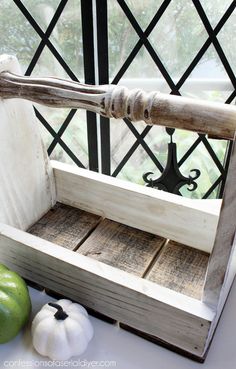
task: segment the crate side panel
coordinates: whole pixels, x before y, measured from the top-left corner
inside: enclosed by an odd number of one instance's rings
[[[1,205],[0,210],[0,222],[25,230],[35,222],[55,204],[55,183],[52,168],[41,138],[40,133],[39,124],[34,113],[33,106],[31,102],[20,99],[0,99],[0,155],[1,159],[0,168],[0,201]],[[20,74],[20,66],[17,60],[14,56],[0,55],[0,73],[4,71],[9,71]]]
[[[234,244],[236,225],[235,226],[236,212],[236,198],[235,194],[236,172],[236,144],[234,140],[232,149],[227,177],[224,192],[221,211],[218,224],[215,240],[209,262],[204,289],[203,301],[216,309],[219,304],[223,286],[228,283],[226,280],[229,272],[230,262],[233,256],[235,244]]]
[[[132,227],[164,237],[205,251],[210,252],[214,241],[217,224],[220,205],[219,201],[215,207],[215,200],[201,200],[201,202],[185,198],[142,186],[133,184],[100,174],[56,162],[52,162],[56,181],[58,201],[71,205]]]

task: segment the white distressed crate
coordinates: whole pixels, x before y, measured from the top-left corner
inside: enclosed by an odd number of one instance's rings
[[[190,100],[184,98],[158,94],[147,94],[113,86],[93,87],[56,79],[32,79],[20,76],[19,66],[15,57],[1,56],[0,61],[0,116],[0,173],[1,177],[0,192],[1,205],[0,216],[0,262],[16,270],[25,278],[66,296],[135,330],[171,348],[200,361],[204,360],[235,274],[235,255],[234,248],[236,204],[235,188],[236,178],[236,154],[233,146],[223,201],[217,200],[191,200],[153,189],[129,183],[97,173],[56,162],[50,162],[42,144],[37,123],[31,103],[18,97],[54,106],[82,107],[107,116],[127,116],[134,121],[142,117],[150,124],[159,124],[206,133],[212,136],[234,140],[236,121],[236,107]],[[137,229],[137,234],[142,231],[191,247],[192,254],[201,252],[210,254],[201,296],[197,298],[178,291],[169,283],[168,288],[145,277],[159,257],[159,249],[153,253],[153,259],[143,275],[136,275],[116,265],[107,263],[64,247],[29,232],[57,202],[97,215],[100,220],[82,239],[81,244],[93,236],[96,244],[96,232],[104,218],[117,224],[124,225]],[[143,247],[139,256],[142,260]],[[135,246],[133,252],[137,255]]]

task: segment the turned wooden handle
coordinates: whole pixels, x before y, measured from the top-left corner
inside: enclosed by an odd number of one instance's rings
[[[126,118],[133,122],[142,120],[150,125],[159,125],[174,128],[184,129],[201,133],[205,133],[215,138],[234,139],[234,134],[236,127],[236,107],[229,105],[211,102],[164,94],[155,91],[149,93],[138,89],[130,90],[123,86],[111,85],[91,86],[57,78],[33,78],[20,76],[7,72],[2,72],[0,75],[0,97],[5,99],[12,98],[22,98],[45,105],[54,107],[81,108],[98,113],[105,117]]]

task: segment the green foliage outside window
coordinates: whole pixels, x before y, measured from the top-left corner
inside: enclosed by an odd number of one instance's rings
[[[163,62],[171,77],[176,80],[182,75],[208,37],[207,33],[191,0],[173,0],[149,37],[149,41]],[[24,72],[27,68],[40,42],[40,38],[16,6],[12,0],[1,0],[0,5],[0,53],[16,54]],[[80,80],[84,78],[83,54],[80,0],[69,0],[50,38],[53,44]],[[139,39],[128,20],[122,11],[116,0],[108,0],[109,69],[110,79],[114,77]],[[210,46],[190,77],[197,79],[201,78],[224,79],[229,84],[229,91],[223,91],[219,88],[194,91],[191,87],[183,85],[180,91],[183,95],[224,102],[230,94],[230,81],[213,46]],[[201,143],[181,169],[186,176],[192,168],[199,168],[202,174],[198,180],[199,187],[196,192],[190,193],[185,187],[182,191],[184,196],[200,198],[215,181],[219,175],[219,171]],[[86,166],[88,166],[87,151],[88,153],[85,112],[78,111],[62,138]],[[157,177],[160,173],[142,148],[138,148],[119,174],[120,178],[138,183],[143,184],[142,173],[149,171],[153,171]],[[156,80],[163,78],[146,50],[143,46],[137,56],[126,72],[120,83],[124,83],[126,79],[140,78],[140,88],[144,79]],[[123,157],[134,140],[133,136],[122,122],[111,122],[111,157],[113,171]],[[46,31],[47,27],[59,4],[59,0],[24,0],[22,2],[30,12],[42,29]],[[234,41],[236,33],[236,16],[234,12],[217,37],[234,72],[236,68],[236,45]],[[162,0],[127,0],[127,4],[144,31],[161,5]],[[53,75],[68,78],[66,73],[53,56],[46,46],[31,75]],[[164,167],[166,161],[168,138],[163,128],[154,127],[145,140]],[[211,23],[214,28],[231,2],[227,0],[203,0],[201,3]],[[50,108],[38,107],[57,132],[68,112],[68,108],[60,110]],[[174,139],[178,144],[178,159],[182,156],[198,136],[182,131],[175,132]],[[227,143],[223,141],[210,140],[219,160],[223,163]],[[58,145],[52,154],[52,158],[67,162],[73,162]],[[52,140],[51,136],[42,128],[43,137],[48,148]],[[141,132],[144,126],[141,122],[137,128]],[[210,196],[217,197],[217,189]],[[169,88],[165,86],[167,93]],[[119,126],[119,134],[116,133]]]

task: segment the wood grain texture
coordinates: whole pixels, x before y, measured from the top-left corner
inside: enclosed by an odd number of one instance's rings
[[[236,126],[236,108],[232,106],[228,105],[197,100],[166,94],[162,94],[156,91],[148,93],[139,89],[129,90],[125,87],[112,85],[93,86],[56,78],[36,78],[24,77],[6,72],[0,75],[0,97],[5,98],[22,98],[50,106],[57,107],[64,107],[81,108],[98,113],[106,117],[123,118],[127,118],[133,122],[142,120],[151,125],[155,124],[175,128],[179,128],[194,131],[200,133],[206,133],[212,136],[229,139],[233,139]]]
[[[202,356],[195,355],[192,353],[187,352],[189,351],[184,350],[172,345],[169,343],[160,339],[157,337],[143,332],[133,328],[127,325],[120,323],[119,326],[120,328],[125,330],[142,338],[167,349],[171,351],[186,357],[190,359],[199,363],[204,363],[205,359],[206,359],[206,355]]]
[[[146,277],[148,279],[163,286],[197,299],[201,300],[206,272],[209,258],[209,254],[181,244],[171,241],[169,241],[163,248],[158,258]]]
[[[162,238],[116,222],[105,219],[99,225],[86,241],[81,245],[77,251],[81,254],[88,256],[102,262],[141,277],[145,272],[148,267],[163,245],[165,240]]]
[[[98,216],[70,206],[58,203],[54,207],[29,229],[28,232],[41,238],[55,243],[56,244],[67,248],[73,250],[82,242],[97,225],[101,218]]]
[[[45,149],[41,137],[39,124],[35,116],[32,104],[28,101],[16,99],[8,100],[4,100],[0,99],[0,193],[0,222],[25,230],[35,222],[55,204],[55,184],[52,169]],[[4,55],[0,57],[0,73],[6,69],[20,74],[20,65],[15,57]]]
[[[222,287],[225,283],[228,276],[229,270],[234,248],[234,243],[236,227],[235,221],[236,219],[236,197],[235,193],[236,175],[236,148],[234,140],[229,167],[224,191],[222,209],[220,215],[215,241],[209,262],[204,289],[204,301],[210,305],[216,308],[219,302]]]
[[[206,351],[209,346],[213,338],[213,336],[217,327],[217,325],[226,302],[232,286],[236,273],[236,237],[235,235],[233,249],[227,268],[227,272],[222,287],[220,294],[219,302],[217,306],[215,317],[211,325],[206,344]]]
[[[149,188],[76,167],[57,162],[52,162],[55,177],[58,201],[100,215],[104,217],[141,230],[148,232],[209,252],[211,251],[214,241],[218,220],[218,216],[221,204],[221,200],[191,200],[180,196]]]
[[[111,324],[115,324],[117,323],[116,320],[113,319],[104,315],[104,314],[99,313],[96,311],[86,306],[84,306],[89,314],[99,319]],[[66,298],[66,296],[55,292],[47,288],[45,289],[45,293],[49,296],[53,297],[54,299],[58,300]],[[74,302],[76,302],[75,300]]]
[[[78,253],[92,258],[140,277],[146,276],[150,280],[163,286],[169,288],[200,300],[208,261],[208,254],[192,248],[170,241],[164,246],[165,242],[164,238],[106,219],[102,220],[99,224],[100,217],[69,206],[58,203],[49,212],[30,228],[28,232],[32,234],[72,250],[76,249]]]
[[[50,289],[55,291],[134,328],[155,336],[173,345],[199,356],[203,355],[210,325],[214,317],[214,311],[202,302],[183,295],[160,286],[154,283],[127,273],[93,259],[74,252],[32,235],[0,223],[0,246],[1,250],[0,261],[20,273],[23,277],[41,284]]]

